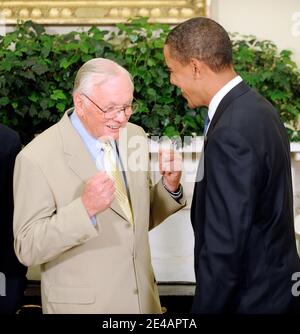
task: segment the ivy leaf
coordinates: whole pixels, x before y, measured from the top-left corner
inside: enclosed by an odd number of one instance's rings
[[[28,95],[28,99],[33,102],[37,102],[39,99],[39,98],[38,94],[34,91],[29,97]]]
[[[63,58],[60,62],[59,66],[62,68],[67,69],[69,67],[70,63],[69,59],[65,58]]]
[[[66,100],[66,96],[64,92],[61,90],[53,90],[55,91],[51,94],[50,98],[51,96],[51,99],[56,100]]]
[[[135,43],[138,39],[138,35],[134,34],[130,34],[129,37],[129,38],[131,41],[131,42]]]
[[[164,135],[170,138],[178,136],[179,134],[178,130],[174,128],[176,127],[172,126],[167,126],[164,130]]]
[[[11,102],[12,106],[14,109],[18,108],[18,104],[19,106],[18,102],[12,102],[12,104]]]
[[[10,100],[9,101],[8,97],[4,96],[5,97],[1,97],[0,100],[0,106],[5,106],[9,104]]]
[[[150,58],[147,60],[147,65],[151,67],[156,65],[156,61],[154,59]]]
[[[146,54],[147,50],[147,47],[144,45],[143,44],[140,48],[140,52],[143,54]]]
[[[80,49],[83,53],[87,54],[89,51],[89,44],[86,42],[80,44]]]
[[[47,58],[48,57],[51,50],[50,46],[46,46],[41,49],[41,54],[43,58]]]
[[[33,65],[32,68],[33,72],[34,72],[38,75],[40,75],[45,73],[49,70],[48,69],[47,65],[43,64],[35,64],[37,65]]]
[[[197,128],[197,123],[195,118],[189,115],[185,115],[183,120],[185,128],[186,127],[191,127],[191,128],[196,130]]]
[[[148,88],[147,90],[147,94],[150,96],[155,97],[156,95],[156,91],[152,88]]]
[[[12,63],[8,61],[2,61],[0,64],[0,69],[1,71],[5,71],[9,72],[10,71],[12,67]]]
[[[36,107],[33,105],[31,105],[29,109],[29,115],[32,117],[34,117],[38,114],[37,111]]]
[[[19,74],[23,77],[28,79],[35,80],[35,74],[34,76],[33,72],[29,71],[20,71],[20,72]]]
[[[58,109],[58,110],[62,112],[65,111],[66,107],[66,103],[62,102],[60,102],[56,104],[56,106]]]
[[[34,30],[38,35],[39,35],[45,32],[45,28],[41,25],[33,22],[34,21],[27,21],[30,27],[31,26]]]

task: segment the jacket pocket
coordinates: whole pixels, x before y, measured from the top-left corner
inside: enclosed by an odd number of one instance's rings
[[[95,302],[95,294],[93,290],[93,289],[86,287],[78,287],[52,286],[47,289],[48,291],[47,296],[48,302],[52,303],[75,304],[91,304]]]

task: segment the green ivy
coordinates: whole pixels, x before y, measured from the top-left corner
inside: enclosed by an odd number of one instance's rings
[[[62,35],[53,35],[46,33],[44,27],[30,21],[19,23],[14,31],[0,38],[0,122],[18,130],[25,144],[36,134],[47,128],[59,120],[66,109],[72,106],[72,90],[75,74],[83,63],[95,57],[102,57],[114,60],[126,68],[132,74],[135,85],[135,97],[139,103],[139,110],[130,118],[133,122],[142,126],[150,135],[185,136],[202,133],[206,108],[189,109],[180,91],[169,83],[169,75],[165,66],[162,49],[170,26],[163,24],[149,24],[146,17],[130,21],[129,24],[117,24],[116,28],[110,31],[92,27],[88,31],[72,32]],[[275,45],[268,41],[257,41],[255,37],[243,37],[233,36],[234,59],[236,68],[243,78],[276,106],[289,132],[290,140],[300,140],[300,132],[297,128],[297,124],[300,107],[300,75],[295,64],[291,59],[291,52],[284,50],[279,53]]]
[[[299,121],[300,105],[300,74],[296,64],[291,58],[292,54],[290,50],[283,50],[279,52],[275,44],[267,40],[259,41],[253,36],[246,36],[232,35],[234,59],[235,63],[235,68],[247,83],[258,91],[273,104],[278,111],[282,120],[287,128],[291,141],[300,141]]]

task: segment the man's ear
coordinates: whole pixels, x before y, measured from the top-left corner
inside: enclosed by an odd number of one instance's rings
[[[84,102],[81,94],[77,93],[76,92],[73,96],[73,101],[75,108],[76,111],[79,116],[84,117]]]
[[[191,58],[190,62],[190,66],[191,64],[194,79],[198,79],[199,78],[203,75],[205,68],[205,64],[201,61],[196,58]]]

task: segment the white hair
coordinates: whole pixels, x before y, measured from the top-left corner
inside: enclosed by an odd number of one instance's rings
[[[103,58],[94,58],[84,63],[78,71],[76,75],[73,90],[73,95],[78,92],[85,93],[87,94],[90,88],[95,85],[101,85],[112,78],[116,77],[123,74],[127,75],[131,82],[133,88],[133,81],[131,76],[129,72],[124,68],[115,62],[111,60]]]

